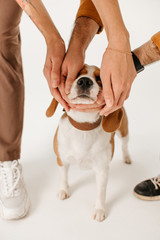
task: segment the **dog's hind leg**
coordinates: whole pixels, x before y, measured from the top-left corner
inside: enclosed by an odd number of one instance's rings
[[[121,138],[122,142],[122,151],[124,162],[127,164],[131,164],[132,163],[131,160],[130,155],[128,149],[128,147],[129,135],[126,136]]]
[[[122,151],[124,162],[127,164],[131,164],[131,160],[130,155],[128,149],[129,136],[128,129],[128,121],[127,116],[125,110],[124,111],[124,116],[120,127],[118,131],[116,132],[119,137],[121,138],[122,144]]]
[[[59,191],[58,196],[60,200],[63,200],[68,198],[69,196],[69,192],[68,177],[68,173],[69,165],[62,165],[64,166],[59,166],[59,170],[60,174],[59,179],[60,177],[59,182]]]

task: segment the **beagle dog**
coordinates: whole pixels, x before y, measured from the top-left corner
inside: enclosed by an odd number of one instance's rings
[[[106,117],[101,117],[98,111],[92,112],[80,112],[72,109],[68,112],[63,114],[60,120],[54,139],[54,150],[57,157],[57,161],[60,172],[60,183],[58,197],[63,200],[69,197],[68,172],[70,164],[78,164],[83,169],[93,169],[96,176],[97,191],[93,217],[98,221],[103,221],[105,218],[105,208],[106,188],[109,168],[109,164],[113,156],[114,150],[114,136],[116,132],[122,138],[122,149],[124,162],[130,165],[131,161],[128,151],[128,120],[124,108],[121,108]],[[98,93],[102,90],[102,86],[100,78],[100,69],[95,66],[84,65],[84,66],[73,83],[68,97],[71,103],[78,104],[93,104],[97,99]],[[46,113],[49,118],[54,114],[58,104],[54,98]]]

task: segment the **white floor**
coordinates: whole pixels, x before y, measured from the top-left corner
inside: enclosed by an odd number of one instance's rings
[[[42,74],[46,48],[44,40],[25,14],[22,20],[21,28],[22,34],[22,49],[26,90],[24,129],[22,141],[22,157],[21,162],[23,167],[25,179],[32,205],[28,216],[22,220],[9,222],[0,219],[0,240],[83,240],[129,240],[160,240],[160,201],[154,202],[148,202],[137,199],[133,194],[133,189],[136,184],[147,178],[155,176],[160,173],[160,129],[159,125],[160,119],[159,104],[160,100],[159,95],[160,83],[159,79],[160,73],[159,63],[153,65],[145,69],[145,71],[138,76],[133,85],[131,96],[125,105],[128,113],[130,129],[130,142],[129,146],[133,164],[129,166],[124,164],[121,159],[120,144],[118,138],[116,141],[116,150],[114,158],[111,164],[109,180],[107,191],[106,208],[108,215],[107,219],[101,223],[95,222],[92,218],[92,213],[95,196],[95,181],[93,173],[89,171],[82,171],[75,167],[70,168],[70,190],[71,196],[68,200],[60,201],[57,197],[58,174],[56,161],[52,147],[53,137],[59,118],[62,113],[62,109],[60,107],[53,118],[49,119],[45,118],[45,112],[52,98],[49,92],[47,84]],[[157,20],[159,16],[159,10],[160,5],[159,1],[155,1],[150,11],[151,1],[141,0],[129,1],[121,0],[123,14],[127,23],[129,31],[130,29],[132,49],[149,40],[154,33],[159,30],[159,24]],[[65,41],[68,42],[75,14],[79,1],[68,0],[68,1],[45,0],[44,2],[52,16]],[[86,63],[100,66],[102,55],[106,46],[106,39],[103,32],[100,36],[96,36],[88,51]],[[148,12],[151,15],[156,14],[152,18],[148,18]],[[145,11],[142,10],[145,4]],[[134,15],[136,11],[136,20]],[[69,11],[65,12],[68,7]]]
[[[32,204],[30,212],[28,216],[22,220],[9,222],[0,220],[0,240],[28,240],[36,239],[43,240],[45,239],[50,240],[55,239],[59,240],[68,239],[72,240],[74,239],[79,240],[83,239],[88,240],[106,239],[115,240],[119,239],[124,240],[141,240],[143,239],[148,240],[152,239],[156,240],[160,240],[160,201],[154,202],[146,202],[138,199],[133,195],[132,191],[135,185],[140,181],[146,178],[151,177],[157,174],[160,168],[160,164],[154,153],[158,151],[158,144],[155,143],[150,149],[148,138],[140,137],[132,137],[130,144],[130,150],[132,157],[133,165],[126,165],[122,163],[119,142],[117,139],[117,150],[111,166],[110,174],[107,192],[106,208],[108,216],[106,220],[101,223],[95,222],[92,218],[92,213],[95,195],[95,180],[92,171],[81,171],[76,167],[72,167],[69,174],[70,184],[70,198],[61,202],[57,196],[58,176],[56,160],[52,152],[51,143],[47,144],[47,138],[43,140],[43,147],[32,140],[28,144],[28,151],[24,151],[26,156],[21,160],[24,171],[24,175]],[[38,136],[33,138],[38,140]],[[35,148],[40,149],[36,152]],[[48,138],[48,142],[52,139]]]

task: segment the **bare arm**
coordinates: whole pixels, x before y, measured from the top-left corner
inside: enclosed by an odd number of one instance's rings
[[[62,68],[62,75],[66,77],[66,92],[68,95],[71,86],[78,73],[82,68],[84,64],[85,52],[88,46],[97,32],[99,28],[99,25],[93,20],[89,18],[85,17],[80,17],[76,20],[75,24],[71,37],[69,45],[65,59]]]
[[[158,33],[158,38],[156,33],[155,35],[156,37],[156,41],[155,42],[151,40],[150,40],[144,44],[137,48],[133,51],[140,61],[143,66],[145,66],[153,63],[160,60],[160,33]],[[87,110],[85,105],[74,106],[72,107],[79,111],[88,111],[90,109],[91,111],[95,111],[99,109],[100,105],[96,104],[92,104],[87,106],[88,109]],[[111,112],[107,113],[110,114],[110,113]]]
[[[56,39],[54,40],[61,39],[61,37],[59,33],[51,19],[46,9],[41,0],[16,0],[16,1],[19,5],[26,13],[31,19],[35,25],[36,25],[43,35],[47,43],[49,40]]]
[[[149,64],[153,63],[159,60],[160,60],[160,52],[158,48],[155,43],[151,40],[150,40],[138,48],[133,51],[135,54],[139,59],[142,65],[145,66]]]
[[[112,44],[116,44],[122,50],[127,51],[125,50],[130,50],[129,38],[129,34],[124,24],[120,10],[117,0],[100,0],[102,1],[96,0],[92,0],[92,1],[96,7],[102,20],[104,27],[105,30],[107,35],[108,41],[112,43]]]
[[[66,94],[68,94],[71,86],[77,75],[82,68],[84,64],[85,54],[85,52],[90,42],[97,32],[99,28],[99,25],[93,20],[87,17],[80,17],[76,20],[75,24],[71,37],[66,55],[64,61],[62,65],[61,78],[61,83],[59,87],[61,94],[65,100],[69,103],[69,99],[68,99]],[[76,107],[72,104],[70,104],[70,107]]]
[[[92,0],[102,20],[106,33],[108,40],[108,46],[103,56],[101,67],[101,76],[103,87],[103,92],[106,104],[105,108],[99,113],[102,115],[108,115],[108,112],[113,111],[118,107],[122,106],[124,101],[128,98],[131,86],[134,79],[136,75],[136,72],[130,52],[131,51],[130,47],[129,34],[124,24],[119,7],[118,0]]]
[[[44,37],[47,45],[47,52],[46,59],[43,72],[48,82],[49,88],[51,92],[51,93],[56,99],[59,102],[68,110],[68,105],[61,96],[61,95],[57,87],[60,83],[60,73],[61,67],[65,54],[65,44],[48,13],[41,0],[16,0],[16,1],[20,6],[27,14],[40,31]]]

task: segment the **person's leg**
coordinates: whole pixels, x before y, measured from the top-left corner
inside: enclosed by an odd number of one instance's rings
[[[24,95],[24,86],[21,55],[21,47],[19,25],[22,13],[21,9],[15,0],[1,0],[0,3],[0,215],[5,219],[11,220],[12,219],[18,219],[24,217],[27,213],[29,209],[29,199],[22,176],[22,169],[18,161],[20,157],[20,148],[22,131],[23,121]]]
[[[0,3],[0,161],[4,161],[18,159],[20,158],[20,149],[23,119],[24,92],[24,86],[22,65],[21,54],[21,42],[20,38],[19,25],[22,13],[22,10],[14,0],[1,0]]]

